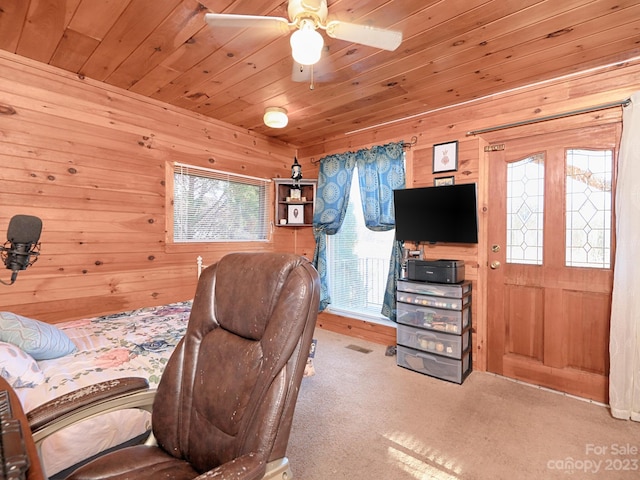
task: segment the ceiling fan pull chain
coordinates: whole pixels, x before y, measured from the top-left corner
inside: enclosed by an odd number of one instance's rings
[[[314,80],[314,66],[312,65],[311,64],[310,69],[310,90],[314,90],[315,89]]]

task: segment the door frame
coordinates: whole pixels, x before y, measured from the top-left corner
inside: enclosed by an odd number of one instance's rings
[[[516,126],[478,134],[479,164],[479,176],[482,180],[478,186],[479,228],[479,240],[478,257],[479,267],[477,292],[473,293],[483,299],[478,306],[477,314],[480,318],[480,329],[475,330],[476,338],[474,365],[478,371],[488,371],[489,345],[489,304],[488,300],[489,262],[489,245],[488,241],[490,160],[492,153],[503,148],[505,143],[510,140],[522,137],[540,135],[557,131],[559,124],[563,124],[562,130],[581,130],[587,127],[601,126],[611,124],[616,124],[616,138],[614,167],[617,171],[617,158],[622,125],[622,110],[618,105],[604,111],[584,113],[566,118],[561,118],[523,125]],[[612,245],[615,249],[615,209],[612,221],[613,231]],[[614,174],[613,194],[615,200],[615,176]]]

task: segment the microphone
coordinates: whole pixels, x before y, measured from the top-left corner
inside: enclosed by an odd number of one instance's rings
[[[28,215],[16,215],[10,220],[7,232],[7,241],[1,248],[0,246],[2,259],[7,269],[12,270],[11,282],[9,285],[14,283],[20,270],[24,270],[35,262],[39,254],[40,246],[39,240],[42,228],[42,222],[40,218]]]

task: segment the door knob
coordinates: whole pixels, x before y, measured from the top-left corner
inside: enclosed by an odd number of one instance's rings
[[[501,265],[499,261],[494,261],[490,263],[490,268],[496,270],[494,269],[498,269],[500,266]]]

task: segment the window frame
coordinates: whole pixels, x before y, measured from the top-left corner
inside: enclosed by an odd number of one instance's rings
[[[178,251],[198,249],[204,245],[218,245],[226,243],[237,243],[260,244],[271,242],[272,233],[271,204],[272,199],[270,186],[272,179],[257,177],[188,164],[172,161],[166,163],[165,176],[166,194],[166,215],[165,242],[167,251]],[[174,233],[175,207],[176,195],[174,177],[180,167],[196,172],[202,172],[213,178],[219,177],[221,179],[227,178],[231,181],[253,185],[258,185],[265,189],[260,199],[263,203],[262,209],[263,227],[265,234],[263,239],[232,239],[214,240],[176,241]]]
[[[342,306],[338,306],[334,303],[334,298],[333,291],[334,285],[331,285],[329,294],[333,302],[326,307],[329,313],[345,316],[375,323],[386,324],[396,324],[383,315],[381,311],[374,313],[366,311],[359,311],[346,309]],[[327,259],[328,277],[332,279],[335,275],[330,271],[333,267],[332,258],[332,248],[331,243],[337,241],[336,237],[339,233],[327,236]],[[361,220],[363,216],[359,195],[356,197],[350,194],[349,197],[349,206],[353,206],[354,210],[359,212]],[[387,275],[383,275],[382,294],[383,298],[380,298],[380,311],[382,309],[390,259],[388,256],[384,260]],[[355,188],[359,189],[358,171],[356,166],[353,173],[351,188]],[[392,242],[395,241],[395,228],[386,232],[378,232],[370,231],[374,234],[393,232],[393,238]],[[390,255],[392,250],[393,244],[391,243],[386,254]],[[342,225],[347,222],[346,216]],[[363,228],[366,228],[363,223]]]

